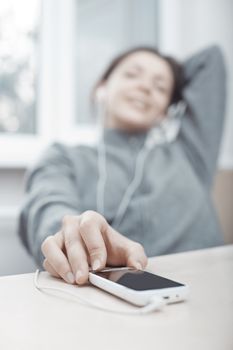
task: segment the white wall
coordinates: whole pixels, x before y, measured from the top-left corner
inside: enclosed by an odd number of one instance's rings
[[[223,138],[222,150],[220,155],[219,164],[221,168],[233,169],[233,0],[160,0],[160,26],[159,45],[161,50],[168,53],[173,54],[179,59],[183,59],[197,50],[202,48],[207,45],[212,44],[219,44],[223,50],[226,60],[228,72],[228,95],[226,123]]]

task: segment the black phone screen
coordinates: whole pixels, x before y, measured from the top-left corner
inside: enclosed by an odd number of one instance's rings
[[[159,289],[167,288],[178,287],[184,286],[184,284],[179,283],[169,279],[153,274],[149,272],[145,271],[130,269],[126,269],[120,270],[121,269],[117,270],[107,271],[93,272],[96,274],[104,278],[121,285],[134,290],[141,291]]]

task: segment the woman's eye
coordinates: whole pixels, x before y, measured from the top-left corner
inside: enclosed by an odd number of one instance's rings
[[[156,84],[155,87],[156,90],[162,93],[166,93],[167,90],[166,89],[164,86],[161,86]]]
[[[125,76],[129,78],[134,78],[138,75],[137,74],[136,72],[127,71],[129,72],[125,72]]]

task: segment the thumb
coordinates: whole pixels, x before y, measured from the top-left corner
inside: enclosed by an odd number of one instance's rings
[[[126,261],[126,265],[129,267],[133,267],[140,270],[145,269],[145,268],[147,265],[148,260],[146,255],[144,249],[141,244],[134,242],[130,248],[127,255]]]
[[[107,229],[104,233],[104,238],[107,250],[107,264],[114,266],[124,266],[133,267],[139,269],[144,269],[147,264],[147,257],[144,250],[143,246],[137,242],[133,241],[119,233],[108,224]]]

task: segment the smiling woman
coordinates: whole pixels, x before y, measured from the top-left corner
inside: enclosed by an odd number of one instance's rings
[[[115,59],[107,69],[97,84],[94,93],[98,93],[99,88],[104,93],[106,106],[105,113],[105,123],[108,127],[131,131],[145,131],[161,121],[165,117],[169,105],[177,102],[182,98],[181,94],[183,81],[182,67],[173,59],[169,57],[163,56],[155,49],[148,47],[139,47],[128,51]]]
[[[101,95],[101,99],[97,99],[97,105],[101,107],[104,130],[97,146],[93,147],[77,145],[72,147],[57,143],[48,148],[44,155],[29,173],[27,179],[27,192],[20,218],[19,233],[26,247],[35,258],[38,264],[55,276],[63,278],[66,282],[83,284],[87,281],[89,265],[96,271],[107,265],[145,268],[148,256],[153,256],[220,245],[223,241],[211,197],[211,187],[216,167],[225,109],[225,68],[222,54],[218,47],[212,46],[198,53],[179,66],[170,58],[161,55],[153,49],[136,49],[117,58],[104,73],[95,90],[95,95]],[[174,102],[179,102],[182,97],[187,106],[186,110],[178,110],[178,115],[169,112],[177,112],[176,108],[170,109]],[[180,120],[176,125],[176,132],[171,135],[171,128],[175,120]],[[102,89],[102,93],[98,94],[98,89]]]

